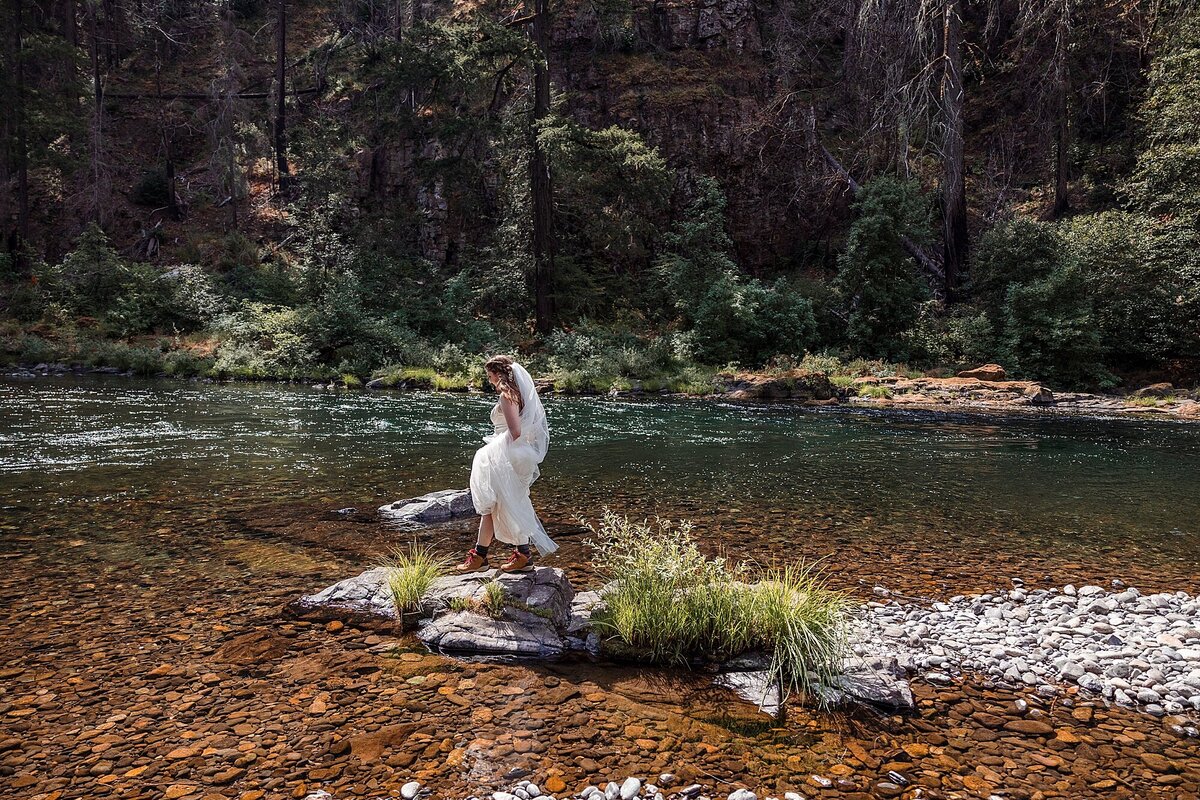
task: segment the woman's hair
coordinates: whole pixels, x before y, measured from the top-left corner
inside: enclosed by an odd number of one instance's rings
[[[515,379],[512,367],[514,360],[510,355],[497,355],[489,359],[485,364],[486,371],[499,376],[498,392],[519,408],[523,409],[523,399]]]

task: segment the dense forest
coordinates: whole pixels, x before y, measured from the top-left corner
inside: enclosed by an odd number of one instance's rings
[[[512,3],[435,0],[7,0],[3,12],[0,335],[9,362],[68,361],[155,373],[284,378],[426,376],[435,381],[478,380],[478,353],[514,350],[581,386],[603,389],[615,379],[703,375],[714,367],[770,368],[858,360],[863,369],[937,372],[988,361],[1064,387],[1110,387],[1154,375],[1194,383],[1200,370],[1200,13],[1194,0],[541,0]]]

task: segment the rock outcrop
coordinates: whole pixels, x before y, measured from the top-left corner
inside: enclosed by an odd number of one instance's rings
[[[985,381],[1004,381],[1008,378],[1005,370],[1001,365],[990,363],[968,370],[961,371],[957,373],[957,378],[971,379]]]
[[[314,594],[303,596],[286,606],[287,613],[301,618],[325,621],[337,620],[367,627],[390,627],[401,621],[388,582],[388,570],[384,567],[378,567],[366,571],[357,576],[340,581]]]
[[[827,374],[820,372],[811,372],[800,370],[793,370],[784,374],[768,376],[748,373],[739,373],[732,376],[723,391],[731,400],[747,400],[751,401],[792,399],[814,402],[835,402],[837,393]]]
[[[439,523],[476,515],[469,489],[448,489],[428,493],[414,498],[403,499],[379,507],[379,515],[386,521],[394,523],[427,524]]]

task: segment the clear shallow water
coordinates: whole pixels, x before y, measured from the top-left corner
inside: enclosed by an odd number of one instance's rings
[[[552,530],[574,528],[579,517],[594,519],[603,505],[628,514],[694,518],[700,529],[736,553],[765,558],[795,547],[810,556],[851,542],[870,547],[944,552],[956,548],[1077,556],[1100,551],[1145,565],[1168,564],[1185,571],[1200,564],[1200,426],[1120,420],[1016,417],[1004,418],[816,410],[785,406],[752,407],[695,402],[631,402],[600,399],[547,399],[553,442],[533,497]],[[471,455],[488,425],[489,397],[424,393],[321,392],[303,387],[142,382],[117,378],[51,378],[34,380],[0,379],[0,508],[22,530],[50,515],[70,527],[72,509],[122,500],[207,509],[293,502],[300,517],[320,508],[351,506],[368,509],[386,500],[466,483]]]

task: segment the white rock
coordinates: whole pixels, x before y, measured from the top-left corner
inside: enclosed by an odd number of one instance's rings
[[[421,784],[417,781],[411,781],[404,784],[401,788],[401,795],[404,800],[415,800],[421,789]]]

